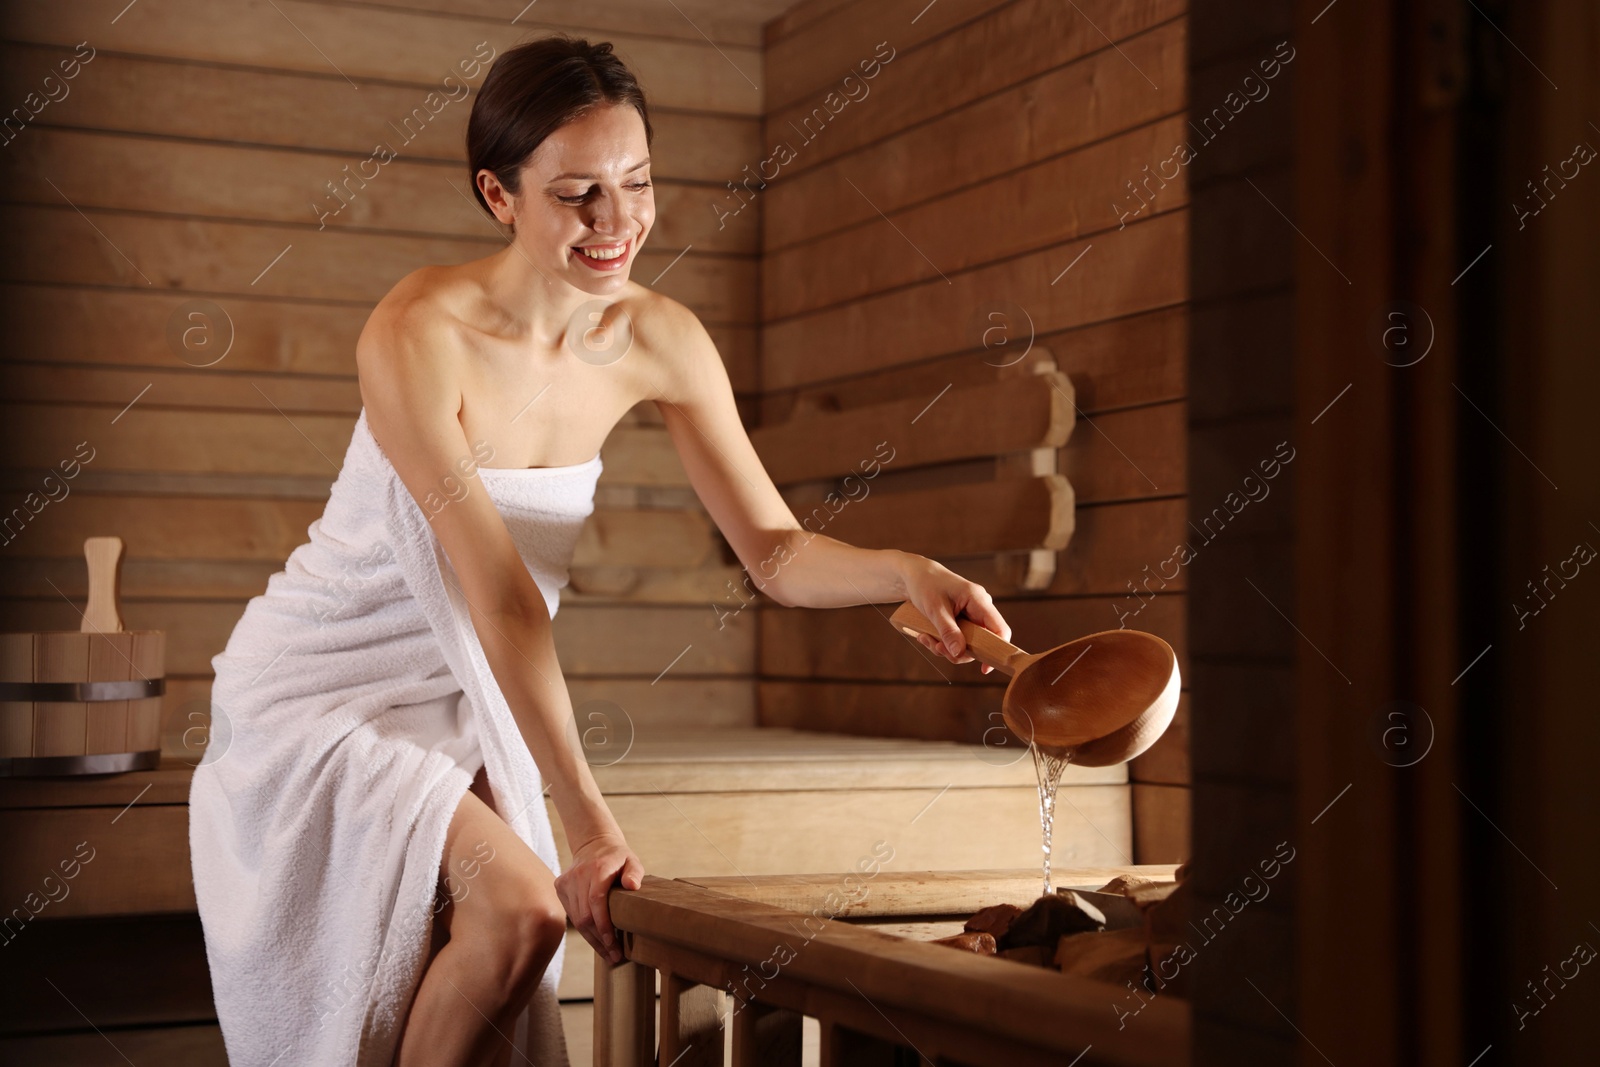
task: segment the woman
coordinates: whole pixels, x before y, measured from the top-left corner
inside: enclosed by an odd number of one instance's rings
[[[451,563],[478,642],[561,819],[573,858],[559,874],[511,829],[482,770],[460,794],[434,863],[447,899],[433,921],[435,953],[425,962],[394,1044],[399,1065],[509,1063],[511,1028],[559,951],[567,919],[603,957],[622,959],[606,905],[609,888],[637,889],[644,873],[570,737],[573,712],[550,635],[555,590],[535,581],[491,492],[474,492],[474,483],[495,487],[510,475],[590,471],[612,426],[643,399],[655,401],[696,492],[751,575],[762,561],[785,560],[763,591],[784,606],[830,607],[909,600],[939,625],[944,641],[920,640],[955,663],[971,662],[955,618],[962,614],[1007,638],[1010,631],[983,588],[920,556],[892,550],[868,551],[804,531],[767,476],[741,424],[722,361],[701,323],[685,307],[630,280],[631,268],[655,221],[649,154],[652,133],[643,92],[609,45],[553,36],[513,49],[496,60],[474,102],[467,133],[468,164],[479,204],[514,231],[508,248],[477,261],[419,269],[403,279],[375,308],[357,344],[364,425],[415,502]],[[202,906],[220,913],[223,880],[202,882],[197,862],[196,883]],[[465,490],[439,497],[460,471]],[[195,852],[216,842],[196,831]]]

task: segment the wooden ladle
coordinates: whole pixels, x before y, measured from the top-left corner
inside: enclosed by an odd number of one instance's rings
[[[1180,677],[1175,653],[1165,641],[1149,633],[1123,629],[1089,634],[1043,653],[1029,654],[969,619],[957,619],[971,654],[978,660],[1012,677],[1002,698],[1002,716],[1008,728],[1020,738],[1080,766],[1106,766],[1127,761],[1149,749],[1170,724],[1179,699]],[[937,630],[910,602],[902,604],[891,616],[891,623],[906,634],[941,638]]]

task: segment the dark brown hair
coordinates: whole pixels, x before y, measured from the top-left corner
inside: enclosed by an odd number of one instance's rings
[[[495,59],[475,97],[470,114],[466,136],[466,154],[474,195],[482,208],[494,217],[475,179],[480,169],[490,170],[509,193],[520,194],[520,169],[535,149],[553,132],[604,104],[633,105],[643,121],[647,145],[654,139],[644,93],[634,75],[614,53],[611,42],[594,43],[566,34],[556,34],[516,46]]]

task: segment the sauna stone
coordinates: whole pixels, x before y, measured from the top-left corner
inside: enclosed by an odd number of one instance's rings
[[[1000,903],[983,908],[966,921],[964,929],[969,932],[986,932],[996,938],[1002,937],[1021,913],[1022,909],[1010,903]]]
[[[1106,922],[1104,914],[1096,907],[1069,890],[1042,897],[1019,915],[998,941],[1001,949],[1033,945],[1045,946],[1053,952],[1060,939],[1071,934],[1102,930]]]
[[[1159,884],[1155,880],[1134,875],[1118,875],[1105,885],[1100,888],[1099,892],[1120,894],[1132,898],[1136,892],[1146,887]]]
[[[931,943],[948,946],[978,954],[993,955],[997,953],[996,939],[991,933],[980,931],[967,931],[932,941]]]

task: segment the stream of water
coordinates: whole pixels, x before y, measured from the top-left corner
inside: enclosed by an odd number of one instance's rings
[[[1043,748],[1036,743],[1030,745],[1037,777],[1042,834],[1043,868],[1043,894],[1049,896],[1052,892],[1050,878],[1053,826],[1057,793],[1062,776],[1071,759],[1071,749]]]

